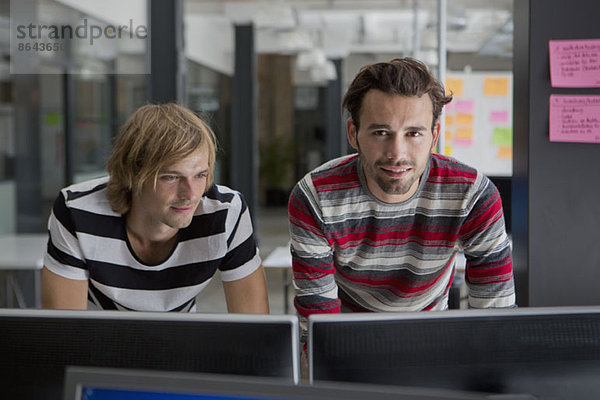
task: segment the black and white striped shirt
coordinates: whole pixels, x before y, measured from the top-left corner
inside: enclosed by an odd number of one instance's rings
[[[195,298],[210,281],[218,269],[223,281],[234,281],[248,276],[258,268],[261,262],[254,237],[249,211],[240,193],[220,185],[213,185],[203,197],[189,226],[179,230],[175,248],[165,261],[155,265],[147,265],[137,258],[127,238],[124,215],[113,212],[106,197],[107,177],[72,185],[62,190],[55,203],[48,224],[50,238],[44,261],[46,267],[52,272],[68,279],[89,280],[88,308],[148,311],[195,311]]]

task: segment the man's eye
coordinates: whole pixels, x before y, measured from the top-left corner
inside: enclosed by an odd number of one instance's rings
[[[388,134],[388,132],[383,130],[377,130],[379,131],[375,131],[374,130],[373,135],[378,136],[387,136]]]
[[[415,131],[411,132],[408,132],[408,136],[413,137],[417,137],[421,136],[421,132]]]
[[[171,175],[163,175],[162,177],[161,175],[161,180],[168,182],[173,181],[175,181],[177,178],[177,176]]]
[[[199,178],[207,178],[208,176],[208,172],[203,172],[199,174],[196,176]]]

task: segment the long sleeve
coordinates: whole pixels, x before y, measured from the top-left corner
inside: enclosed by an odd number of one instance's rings
[[[340,311],[340,305],[337,288],[334,277],[335,271],[332,247],[325,234],[320,213],[320,209],[313,185],[307,176],[296,185],[291,194],[288,207],[291,244],[292,263],[296,293],[295,306],[302,318],[314,313],[336,313]]]
[[[515,307],[515,296],[512,258],[510,241],[506,233],[501,199],[498,190],[489,179],[483,177],[476,189],[476,194],[473,198],[473,206],[460,230],[460,237],[467,262],[466,271],[466,280],[468,287],[468,297],[469,307],[476,308],[492,308]]]

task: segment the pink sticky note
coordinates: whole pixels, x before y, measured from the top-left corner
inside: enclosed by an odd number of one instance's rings
[[[473,113],[474,107],[474,101],[472,100],[457,100],[455,106],[455,108],[456,112],[461,113]]]
[[[591,39],[589,40],[553,40],[549,41],[550,58],[550,71],[551,83],[553,87],[600,87],[600,39]]]
[[[600,143],[600,95],[550,95],[550,125],[550,141],[563,142],[577,142]]]
[[[490,123],[495,124],[505,124],[509,122],[509,112],[506,110],[492,110],[489,115]]]

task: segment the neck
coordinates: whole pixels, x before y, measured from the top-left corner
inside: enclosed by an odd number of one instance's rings
[[[174,228],[162,229],[144,229],[144,227],[137,226],[133,220],[127,216],[126,219],[126,231],[129,242],[137,258],[143,262],[149,264],[155,264],[160,263],[166,259],[172,251],[176,243],[178,230]]]

